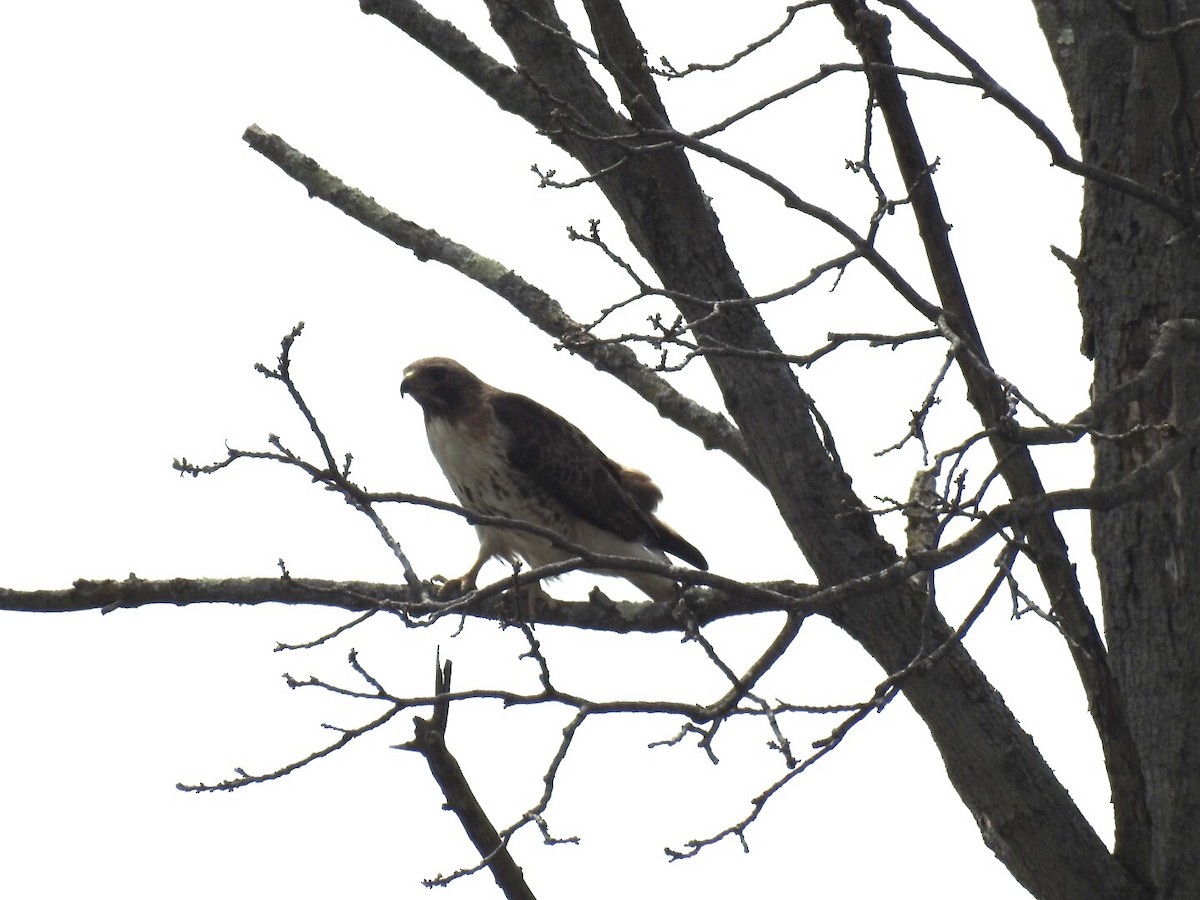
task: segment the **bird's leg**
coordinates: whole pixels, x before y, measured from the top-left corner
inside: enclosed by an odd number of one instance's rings
[[[464,594],[475,589],[478,575],[483,566],[491,556],[481,553],[469,570],[461,576],[451,579],[445,580],[438,589],[439,599]]]

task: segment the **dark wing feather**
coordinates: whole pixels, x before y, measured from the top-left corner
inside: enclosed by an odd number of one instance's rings
[[[583,432],[554,412],[523,395],[498,392],[490,399],[497,420],[507,433],[509,462],[574,514],[627,540],[646,540],[655,534],[652,520],[616,478],[615,465]]]
[[[510,463],[575,515],[626,540],[641,542],[669,553],[702,569],[707,569],[706,559],[694,546],[651,514],[662,494],[644,474],[625,469],[610,459],[579,429],[553,411],[522,395],[497,391],[489,398],[498,423],[507,433],[507,458]]]

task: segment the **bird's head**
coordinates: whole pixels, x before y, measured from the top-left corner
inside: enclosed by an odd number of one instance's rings
[[[485,387],[484,383],[462,365],[452,359],[441,357],[430,357],[414,362],[404,369],[401,385],[401,396],[411,394],[428,416],[452,417],[465,410],[479,398]]]

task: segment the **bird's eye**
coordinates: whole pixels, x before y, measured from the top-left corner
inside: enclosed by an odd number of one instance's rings
[[[442,382],[446,379],[448,372],[446,368],[440,366],[429,368],[428,373],[429,377],[435,382]]]

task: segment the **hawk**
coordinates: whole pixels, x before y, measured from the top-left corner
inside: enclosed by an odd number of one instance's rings
[[[491,387],[453,359],[435,357],[418,360],[404,370],[400,394],[411,394],[423,410],[430,448],[463,508],[478,514],[505,517],[552,530],[565,540],[599,554],[666,562],[668,553],[698,568],[708,569],[702,553],[653,514],[663,494],[645,473],[624,467],[608,458],[583,432],[551,410],[524,396]],[[541,536],[515,529],[476,525],[481,547],[477,558],[466,574],[447,585],[472,590],[481,567],[496,556],[516,565],[518,558],[534,568],[572,558],[573,554]],[[677,584],[667,577],[644,572],[610,570],[605,573],[621,575],[657,602],[677,597]]]

